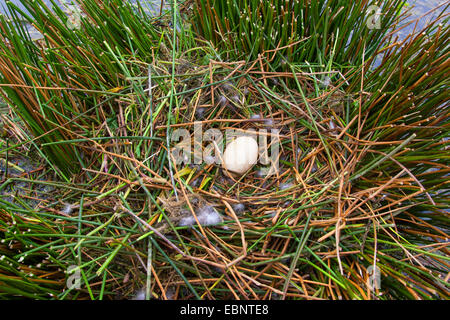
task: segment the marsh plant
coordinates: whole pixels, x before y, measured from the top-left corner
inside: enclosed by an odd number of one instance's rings
[[[0,298],[26,297],[36,299],[108,299],[133,297],[137,291],[144,299],[448,299],[449,178],[449,28],[447,0],[427,26],[400,39],[397,32],[407,26],[405,0],[372,1],[249,1],[220,0],[172,1],[170,10],[152,17],[139,0],[135,3],[116,0],[80,0],[76,29],[59,7],[48,8],[41,0],[23,2],[29,13],[24,13],[8,2],[10,17],[0,16],[0,89],[6,104],[2,106],[0,148]],[[196,145],[197,123],[209,132],[279,132],[279,154],[269,161],[277,163],[277,171],[271,175],[263,174],[264,164],[259,161],[240,176],[228,175],[216,162],[182,163],[173,156],[176,132],[184,132],[183,141],[203,155],[209,144]],[[44,37],[32,40],[27,27],[20,20],[33,25]],[[29,156],[38,164],[28,171],[17,158]]]
[[[6,2],[12,17],[0,16],[0,22],[2,31],[0,36],[1,48],[0,64],[1,72],[0,80],[5,100],[12,106],[39,143],[45,156],[48,160],[63,177],[70,177],[71,173],[79,171],[80,162],[83,163],[81,149],[67,143],[55,145],[55,142],[84,138],[89,135],[91,129],[105,121],[111,122],[116,111],[110,102],[115,97],[114,93],[129,85],[127,77],[141,73],[153,52],[158,50],[158,44],[162,34],[155,29],[153,19],[145,13],[141,6],[135,7],[130,3],[121,1],[107,1],[108,5],[104,6],[93,0],[83,1],[78,3],[85,14],[77,16],[79,26],[75,28],[61,7],[55,5],[50,9],[42,0],[21,2],[29,13],[25,14],[11,2]],[[31,38],[28,31],[30,24],[44,37],[36,41]],[[147,99],[141,102],[146,103],[148,98],[140,88],[141,93],[138,99]],[[99,105],[104,105],[105,109],[103,114]]]
[[[243,1],[235,0],[196,0],[195,20],[198,30],[204,37],[223,49],[226,57],[237,59],[249,56],[255,60],[261,56],[275,67],[284,66],[288,63],[309,63],[313,65],[325,65],[333,62],[343,66],[360,65],[364,57],[361,53],[364,47],[368,57],[375,53],[379,44],[398,16],[406,0],[373,1],[353,1],[349,3],[347,0],[330,1],[324,0],[315,1],[303,0],[272,0],[268,1],[256,0]]]

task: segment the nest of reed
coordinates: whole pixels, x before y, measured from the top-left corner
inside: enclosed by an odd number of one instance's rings
[[[33,24],[46,35],[42,41],[28,40],[24,27],[0,17],[0,80],[7,111],[1,115],[3,129],[0,150],[5,167],[19,166],[18,156],[34,155],[34,169],[5,173],[0,188],[0,285],[7,297],[20,296],[42,299],[101,299],[130,298],[143,287],[152,299],[423,299],[448,298],[448,98],[444,89],[448,83],[448,45],[450,28],[436,20],[413,36],[394,42],[394,28],[370,45],[371,55],[362,59],[365,47],[352,42],[352,55],[359,55],[350,65],[333,61],[333,44],[314,49],[324,60],[308,64],[283,59],[280,52],[289,48],[265,48],[257,58],[232,60],[233,52],[216,49],[185,25],[176,34],[163,26],[176,22],[176,15],[156,20],[127,4],[111,0],[112,6],[102,6],[93,0],[83,0],[81,29],[69,30],[58,16],[44,10],[38,2],[27,4]],[[204,131],[233,129],[243,132],[277,129],[279,133],[278,169],[271,175],[263,174],[264,165],[258,164],[241,177],[227,175],[218,164],[176,163],[169,153],[176,143],[170,139],[175,129],[186,128],[194,144],[194,123],[201,123]],[[197,215],[206,206],[221,216],[217,223],[201,225]],[[67,288],[69,266],[76,266],[82,275],[79,288]],[[381,288],[371,288],[369,278],[374,265],[381,278]],[[36,192],[39,186],[51,186],[53,191]],[[187,224],[179,222],[194,216],[195,223]],[[348,57],[349,52],[334,56]]]

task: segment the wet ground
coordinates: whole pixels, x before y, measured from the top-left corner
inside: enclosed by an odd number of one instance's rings
[[[24,156],[12,156],[7,163],[4,158],[0,159],[0,202],[12,204],[13,208],[26,209],[38,209],[40,204],[47,201],[56,188],[50,185],[36,183],[32,183],[30,178],[39,174],[42,170],[41,164],[35,162]]]

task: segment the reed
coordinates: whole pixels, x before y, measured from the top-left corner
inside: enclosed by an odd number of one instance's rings
[[[400,13],[405,1],[394,0],[390,1],[354,1],[350,6],[346,0],[334,1],[306,1],[280,0],[260,1],[256,0],[244,1],[229,0],[225,1],[217,0],[196,0],[195,23],[200,33],[206,38],[222,49],[228,59],[234,59],[249,58],[254,61],[261,55],[268,60],[273,60],[272,64],[277,68],[282,67],[287,63],[309,63],[320,68],[325,69],[327,61],[344,67],[361,64],[363,58],[361,54],[363,47],[367,56],[371,56],[376,50],[379,44]],[[376,16],[375,5],[383,14],[379,21],[373,20]],[[280,54],[273,57],[274,49]]]
[[[236,1],[196,1],[194,12],[189,11],[191,3],[174,1],[165,16],[147,17],[143,6],[132,6],[115,0],[107,1],[82,0],[81,29],[67,29],[62,11],[51,12],[39,1],[27,3],[31,15],[24,17],[47,34],[43,41],[32,41],[23,25],[1,17],[0,77],[7,110],[1,117],[4,133],[0,137],[2,179],[0,185],[0,298],[69,299],[101,299],[132,298],[142,287],[146,299],[378,299],[448,299],[448,205],[448,128],[449,28],[447,11],[449,1],[434,21],[404,39],[396,38],[398,28],[405,27],[400,19],[403,1],[380,1],[380,6],[390,14],[381,24],[387,29],[366,31],[364,12],[372,2],[357,1],[354,5],[341,1],[295,2],[247,2],[245,9]],[[260,163],[239,178],[227,176],[218,165],[177,163],[170,155],[175,144],[171,133],[178,128],[187,129],[194,141],[194,121],[200,121],[205,129],[280,129],[279,172],[265,177]],[[179,213],[191,208],[195,214],[204,200],[222,217],[216,225],[182,225]],[[377,290],[370,287],[369,274],[374,267],[382,282]],[[17,160],[19,156],[32,158],[39,164],[31,171]],[[80,288],[68,288],[67,279],[78,271]],[[297,38],[282,24],[292,27],[292,12],[298,17]],[[271,26],[280,32],[274,43],[263,33]],[[246,11],[250,22],[237,20],[236,5]],[[294,11],[283,11],[287,3],[293,3]],[[260,29],[258,37],[250,27],[254,23]],[[244,29],[244,37],[233,37]],[[77,267],[69,274],[69,266]]]
[[[79,171],[82,154],[90,151],[67,144],[50,144],[56,141],[71,140],[91,136],[93,127],[115,118],[116,112],[110,102],[122,91],[128,90],[132,85],[126,78],[123,67],[128,68],[133,75],[142,75],[145,62],[150,60],[153,52],[158,51],[158,43],[161,37],[154,27],[155,20],[145,13],[141,6],[136,8],[126,2],[118,1],[108,1],[108,6],[101,6],[94,0],[79,2],[82,10],[77,27],[72,24],[63,10],[55,5],[49,9],[42,0],[22,2],[30,14],[26,14],[11,3],[6,3],[12,17],[0,16],[1,39],[0,54],[0,81],[4,98],[14,109],[40,144],[46,144],[42,151],[58,169],[63,177],[70,178],[70,174]],[[26,22],[35,27],[43,37],[40,41],[31,39]],[[98,114],[98,104],[107,104],[107,115]]]

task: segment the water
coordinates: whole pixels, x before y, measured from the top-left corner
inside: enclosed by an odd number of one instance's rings
[[[407,21],[412,21],[420,18],[417,24],[416,31],[423,29],[429,22],[437,18],[438,14],[442,12],[445,6],[443,6],[429,14],[425,16],[422,16],[432,9],[437,7],[448,1],[446,0],[409,0],[410,13],[409,11],[410,17],[407,18]],[[404,38],[409,34],[414,32],[414,23],[403,30],[398,32],[400,38]]]
[[[412,16],[411,19],[415,19],[415,18],[419,17],[430,10],[431,9],[441,5],[447,1],[445,0],[410,0],[409,2],[412,8],[411,11]],[[436,17],[439,10],[426,17],[419,22],[422,26],[426,25],[430,20],[435,18]]]

